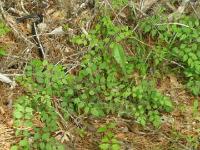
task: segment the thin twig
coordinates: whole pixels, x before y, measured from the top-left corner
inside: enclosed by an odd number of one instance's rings
[[[122,12],[128,5],[129,4],[126,5],[118,12],[113,20],[114,22],[116,19],[120,14],[121,12],[122,14]]]
[[[164,60],[169,61],[169,62],[178,66],[182,68],[186,68],[184,66],[180,64],[175,61],[172,60],[172,61],[165,58],[163,58]]]
[[[27,14],[29,14],[29,12],[25,9],[24,4],[24,0],[21,0],[20,2],[22,10]]]
[[[134,39],[142,44],[151,48],[152,48],[154,47],[140,40],[135,37],[131,37],[130,39]]]
[[[165,59],[167,58],[163,58],[164,60],[169,61],[169,62],[178,66],[182,68],[186,68],[184,66],[172,60],[173,61],[169,60]],[[146,46],[151,47],[149,48],[153,48],[154,47],[150,45],[145,43],[144,42],[140,40],[135,37],[130,37],[132,38]],[[149,57],[151,53],[151,51],[148,55],[148,58],[147,56],[145,63]]]
[[[3,2],[0,1],[0,10],[4,20],[5,20],[9,27],[10,26],[14,32],[16,37],[18,38],[21,37],[24,41],[25,42],[31,45],[36,45],[33,43],[29,40],[19,31],[14,27],[14,23],[13,20],[15,19],[11,19],[12,17],[5,12],[3,8]]]
[[[169,25],[177,25],[189,28],[194,29],[189,26],[181,23],[173,22],[175,23],[165,23],[155,24],[156,26]]]
[[[40,40],[40,37],[38,35],[37,27],[36,23],[33,23],[33,27],[35,32],[34,38],[35,37],[37,44],[37,45],[39,49],[43,59],[47,58],[46,57],[44,48]]]
[[[122,24],[120,20],[112,6],[108,0],[106,0],[106,2],[111,9],[114,14],[116,17],[116,18],[120,24]]]
[[[141,11],[145,13],[146,12],[156,3],[157,3],[158,0],[147,0],[143,2],[142,1],[141,10]]]
[[[17,74],[13,73],[15,74],[2,74],[9,77],[22,76],[24,75],[22,74]]]

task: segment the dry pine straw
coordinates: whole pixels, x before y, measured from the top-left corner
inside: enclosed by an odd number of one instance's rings
[[[9,150],[11,146],[11,144],[15,142],[14,130],[13,129],[8,127],[4,124],[0,123],[0,150]]]

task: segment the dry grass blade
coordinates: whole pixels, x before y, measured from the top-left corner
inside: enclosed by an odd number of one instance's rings
[[[10,128],[7,128],[4,124],[0,124],[0,150],[9,150],[11,146],[11,144],[15,142],[14,130]]]

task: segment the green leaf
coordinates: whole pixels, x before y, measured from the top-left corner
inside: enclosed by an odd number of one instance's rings
[[[0,37],[5,35],[6,33],[10,31],[8,27],[6,27],[4,23],[1,21],[0,22]]]
[[[97,117],[99,117],[99,115],[100,115],[98,110],[95,108],[91,108],[91,114]]]
[[[110,146],[110,144],[106,143],[104,144],[100,144],[99,146],[101,150],[108,150]]]
[[[46,147],[45,145],[46,150],[52,150],[52,146],[51,143],[46,143]],[[59,148],[59,150],[60,150],[60,149]]]
[[[34,140],[37,140],[41,138],[41,136],[37,131],[34,135]]]
[[[193,103],[193,112],[195,112],[193,113],[198,112],[199,103],[197,99],[195,99]]]
[[[112,143],[118,144],[120,142],[116,139],[114,138],[110,141],[112,141]]]
[[[104,137],[103,137],[101,141],[104,143],[108,143],[109,142],[109,138],[106,136]]]
[[[108,138],[112,138],[114,136],[113,132],[109,131],[107,134]]]
[[[42,63],[44,67],[45,66],[48,65],[48,61],[46,60],[45,59]]]
[[[0,57],[3,56],[7,55],[6,54],[6,51],[4,49],[0,48]]]
[[[126,72],[125,68],[126,62],[127,62],[125,53],[123,48],[122,45],[121,45],[117,43],[112,43],[110,46],[112,50],[112,54],[116,61],[121,67],[124,73]]]
[[[20,141],[19,144],[20,146],[24,147],[28,147],[29,145],[28,140],[26,139],[24,139]]]
[[[40,149],[43,150],[45,149],[45,144],[46,143],[42,142],[40,144],[39,142]]]
[[[120,145],[118,144],[112,144],[112,150],[120,150]]]
[[[24,114],[18,111],[15,111],[14,113],[14,117],[18,119],[22,118],[23,115]]]
[[[78,108],[80,109],[84,107],[85,105],[86,104],[82,101],[81,100],[79,104],[78,102]]]
[[[195,20],[195,24],[198,28],[199,24],[199,20]]]
[[[57,148],[59,150],[65,150],[65,147],[62,145],[58,145]]]
[[[110,123],[106,126],[109,126],[107,127],[111,129],[116,127],[116,123]]]
[[[27,113],[32,113],[33,109],[29,107],[26,107],[25,110]]]
[[[164,103],[167,107],[172,108],[173,106],[171,101],[167,99],[164,101]]]
[[[184,62],[188,60],[188,55],[186,53],[183,57],[183,60]]]
[[[48,140],[48,139],[50,135],[49,133],[44,133],[42,136],[42,140],[46,140],[44,141]]]
[[[84,109],[84,112],[87,114],[89,112],[90,108],[86,106]]]
[[[97,132],[101,133],[107,131],[107,127],[105,126],[98,128]]]
[[[150,31],[151,29],[151,25],[147,25],[149,24],[145,25],[144,32],[146,33]]]
[[[95,93],[92,89],[91,91],[90,89],[89,94],[93,96],[94,94],[95,96]]]
[[[18,150],[18,146],[14,145],[15,146],[12,146],[10,150]]]

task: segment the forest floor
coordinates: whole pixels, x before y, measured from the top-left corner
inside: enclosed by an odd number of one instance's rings
[[[90,22],[93,16],[91,9],[92,9],[92,4],[76,0],[72,2],[74,4],[63,3],[53,0],[41,1],[43,2],[27,0],[17,1],[13,0],[5,1],[1,1],[3,10],[2,14],[2,18],[10,28],[10,32],[4,36],[0,38],[0,45],[6,48],[7,53],[5,57],[0,57],[0,73],[4,74],[11,79],[14,80],[16,76],[22,75],[24,71],[24,67],[29,61],[40,57],[31,35],[31,22],[27,21],[21,23],[17,23],[16,18],[24,14],[28,11],[29,13],[34,12],[44,14],[44,22],[41,26],[41,40],[48,54],[47,57],[48,61],[54,64],[61,63],[67,66],[67,64],[72,64],[72,67],[77,65],[81,57],[80,52],[76,46],[68,44],[69,39],[79,32],[83,21]],[[175,75],[168,73],[159,82],[157,89],[171,98],[176,105],[173,111],[169,114],[162,113],[163,123],[159,129],[156,129],[150,125],[145,127],[142,127],[133,120],[118,117],[113,115],[100,119],[95,119],[88,117],[84,117],[80,116],[79,121],[81,128],[78,128],[77,125],[72,122],[67,125],[69,129],[66,133],[66,137],[63,141],[68,144],[68,149],[81,150],[91,150],[98,149],[98,142],[101,137],[95,131],[103,124],[115,121],[117,128],[113,129],[113,132],[118,140],[121,142],[121,149],[128,150],[194,150],[200,150],[200,110],[194,115],[194,101],[195,97],[190,94]],[[0,82],[0,150],[9,150],[11,145],[19,141],[19,137],[15,137],[15,129],[13,128],[12,105],[19,96],[24,94],[24,89],[18,85],[11,85],[6,83]],[[160,2],[154,0],[147,10],[150,11],[157,8],[153,5],[163,5],[164,2]],[[85,30],[87,31],[92,27],[92,22],[85,26]],[[66,31],[61,28],[67,26],[68,26]],[[173,6],[177,10],[179,6]]]

